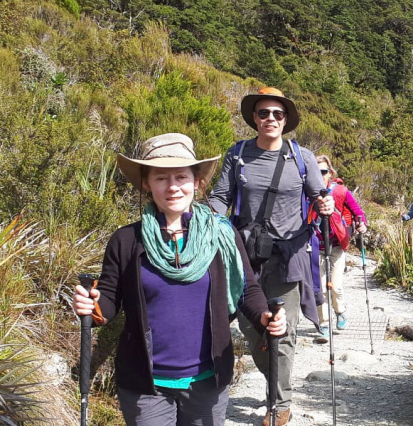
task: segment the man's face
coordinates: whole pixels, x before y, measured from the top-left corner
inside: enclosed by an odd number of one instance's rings
[[[256,103],[253,115],[255,124],[256,122],[259,137],[266,139],[276,139],[280,138],[287,121],[286,109],[283,103],[275,100],[267,99],[263,99]]]

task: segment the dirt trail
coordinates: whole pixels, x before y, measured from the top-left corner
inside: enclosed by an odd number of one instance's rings
[[[368,323],[365,286],[361,257],[349,255],[345,277],[345,286],[348,318],[350,325],[348,329],[343,331],[334,330],[336,417],[336,425],[395,425],[402,426],[413,425],[413,373],[411,363],[413,364],[413,342],[392,338],[385,338],[385,326],[413,325],[412,311],[413,299],[393,289],[381,289],[376,285],[372,276],[376,264],[367,258],[367,274],[368,292],[373,339],[374,354],[371,354],[371,344]],[[330,350],[330,344],[319,345],[314,342],[316,333],[311,323],[302,318],[299,327],[295,365],[293,373],[293,416],[289,426],[333,425]],[[248,369],[242,375],[238,383],[232,386],[227,416],[226,426],[244,425],[259,426],[265,413],[265,379],[255,368],[249,355],[244,355],[241,360]]]

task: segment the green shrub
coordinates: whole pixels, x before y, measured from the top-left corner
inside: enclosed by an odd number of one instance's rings
[[[325,151],[331,145],[331,141],[334,140],[336,133],[328,124],[315,114],[304,112],[300,116],[300,124],[296,130],[297,140],[303,145],[317,154],[321,150]]]
[[[25,13],[27,13],[27,2],[19,1],[0,1],[0,39],[4,47],[5,46],[19,44],[19,38],[24,38],[27,27],[27,23],[25,17]]]
[[[364,197],[379,204],[386,205],[393,205],[399,199],[400,193],[404,191],[399,188],[403,188],[406,183],[403,174],[388,163],[380,163],[367,161],[363,166],[360,166],[359,178],[358,183],[362,192]]]
[[[19,66],[18,61],[16,55],[12,51],[8,49],[0,48],[0,85],[8,88],[9,93],[17,90],[17,85],[19,81],[20,77],[19,72]]]
[[[119,51],[116,56],[119,66],[123,71],[127,78],[133,81],[138,80],[145,76],[157,78],[161,75],[170,56],[172,55],[168,32],[165,26],[157,22],[148,22],[145,26],[141,34],[132,36],[121,33],[117,33],[116,40],[119,46]]]
[[[238,64],[237,74],[243,77],[254,77],[264,82],[269,86],[273,86],[277,87],[282,86],[289,76],[276,56],[274,50],[267,48],[261,40],[251,38],[244,40],[238,54],[237,66]]]
[[[194,96],[191,87],[191,82],[182,78],[181,74],[177,72],[162,75],[157,82],[152,92],[142,90],[137,94],[131,94],[126,98],[125,109],[128,116],[129,129],[125,149],[129,154],[139,150],[139,143],[152,136],[163,133],[178,132],[186,134],[194,140],[196,152],[199,158],[214,156],[225,151],[232,144],[233,136],[229,112],[223,108],[213,106],[211,101],[208,97],[198,98]]]
[[[62,6],[77,18],[79,18],[81,10],[81,8],[76,0],[58,0],[57,3]]]

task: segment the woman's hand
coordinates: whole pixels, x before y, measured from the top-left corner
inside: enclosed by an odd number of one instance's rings
[[[73,297],[73,304],[76,315],[91,315],[94,308],[94,302],[98,301],[100,297],[100,292],[96,289],[90,289],[90,297],[86,289],[80,285],[75,286],[75,294]]]
[[[263,312],[261,315],[261,323],[267,330],[271,335],[278,336],[282,336],[286,333],[287,325],[286,316],[286,312],[284,308],[280,308],[280,309],[277,313],[273,319],[273,314],[269,311]]]
[[[359,223],[356,223],[356,228],[357,232],[358,232],[362,234],[366,233],[367,229],[367,228],[364,222],[360,221]]]

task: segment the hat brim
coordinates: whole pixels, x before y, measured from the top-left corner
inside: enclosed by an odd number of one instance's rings
[[[248,95],[243,98],[241,104],[241,112],[244,119],[247,124],[254,129],[258,131],[254,118],[253,114],[255,105],[258,101],[265,99],[269,99],[278,101],[284,104],[286,108],[287,112],[287,122],[283,130],[283,134],[287,133],[293,130],[298,126],[299,122],[299,115],[294,102],[286,97],[268,94],[251,94],[253,95]]]
[[[173,157],[162,157],[144,160],[131,159],[119,153],[117,156],[117,160],[120,170],[124,175],[138,190],[142,190],[142,182],[141,178],[142,166],[145,166],[161,168],[170,168],[189,167],[197,165],[199,170],[199,177],[204,180],[206,185],[207,185],[212,178],[214,174],[217,162],[221,155],[211,158],[203,160],[188,159]]]

